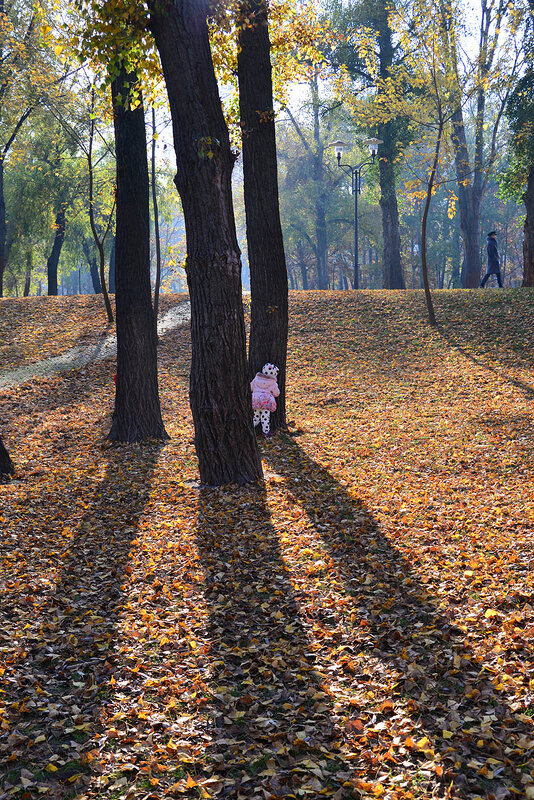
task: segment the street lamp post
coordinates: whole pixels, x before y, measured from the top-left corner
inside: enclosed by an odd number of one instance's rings
[[[338,165],[345,173],[351,176],[352,186],[352,191],[354,198],[354,258],[353,263],[354,275],[353,286],[354,290],[359,289],[359,267],[358,244],[358,196],[361,191],[361,176],[363,168],[374,163],[379,145],[383,143],[379,138],[368,138],[363,142],[369,149],[372,158],[354,166],[341,163],[344,148],[348,147],[347,143],[340,141],[333,142],[330,146],[334,147]]]

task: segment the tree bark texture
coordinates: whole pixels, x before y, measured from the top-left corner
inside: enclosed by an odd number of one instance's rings
[[[265,0],[246,0],[240,4],[240,24],[238,42],[238,76],[243,155],[244,193],[251,292],[251,322],[249,346],[249,376],[251,380],[267,361],[279,367],[278,383],[281,395],[276,399],[277,409],[271,416],[271,431],[286,427],[285,393],[288,325],[288,279],[279,208],[277,160],[267,8]]]
[[[56,296],[58,293],[58,264],[65,236],[66,222],[66,204],[62,202],[56,214],[55,225],[55,237],[51,253],[47,261],[47,272],[48,288],[47,292],[49,296]]]
[[[394,161],[396,154],[396,139],[394,121],[388,121],[379,127],[378,136],[384,141],[379,150],[380,205],[382,213],[382,222],[384,254],[384,289],[405,289],[405,284],[402,266],[399,218],[396,190]],[[393,36],[389,21],[389,4],[381,0],[378,10],[377,22],[380,76],[385,82],[390,76],[394,57]]]
[[[526,212],[524,227],[524,238],[523,245],[524,267],[522,287],[530,287],[534,286],[534,163],[530,167],[527,183],[527,189],[523,196],[523,200]]]
[[[251,398],[248,381],[241,282],[241,265],[232,203],[231,176],[234,162],[217,86],[210,49],[207,20],[209,0],[154,0],[151,4],[151,27],[161,59],[170,105],[177,162],[176,185],[181,197],[185,223],[188,253],[186,267],[191,306],[192,360],[190,382],[190,399],[195,431],[195,443],[202,483],[220,485],[233,482],[244,484],[262,477],[261,462],[252,423]]]
[[[465,288],[477,288],[480,283],[481,264],[480,259],[480,187],[475,188],[467,144],[462,111],[460,106],[452,116],[452,139],[455,155],[455,163],[458,186],[458,206],[461,232],[464,251],[464,260]]]
[[[133,110],[130,106],[127,86],[135,86],[135,76],[123,71],[112,83],[117,171],[116,207],[116,309],[117,349],[117,374],[115,407],[109,439],[128,442],[168,438],[162,421],[158,391],[156,334],[151,297],[149,242],[149,189],[145,126],[142,102]]]
[[[14,466],[9,454],[0,436],[0,475],[5,476],[14,474]]]

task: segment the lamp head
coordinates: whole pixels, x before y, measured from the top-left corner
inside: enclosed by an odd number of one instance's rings
[[[378,150],[378,146],[383,143],[383,140],[377,138],[371,137],[364,140],[364,145],[368,147],[370,153],[373,160],[374,161]]]
[[[331,143],[329,146],[334,148],[336,157],[339,165],[343,154],[343,149],[349,146],[347,143],[340,140]]]

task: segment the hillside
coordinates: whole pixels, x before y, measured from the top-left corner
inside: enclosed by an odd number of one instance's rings
[[[292,293],[288,381],[289,432],[261,444],[266,484],[262,487],[209,489],[198,486],[188,394],[189,337],[185,326],[163,336],[159,353],[163,417],[172,441],[164,446],[112,446],[106,440],[112,407],[114,363],[109,361],[0,392],[0,431],[17,465],[17,479],[0,487],[1,542],[0,697],[0,786],[6,797],[146,800],[178,797],[249,798],[530,798],[534,797],[534,595],[534,339],[534,292],[530,290],[436,292],[437,331],[426,325],[422,292]],[[103,331],[106,320],[94,298],[0,302],[1,370],[53,355]]]

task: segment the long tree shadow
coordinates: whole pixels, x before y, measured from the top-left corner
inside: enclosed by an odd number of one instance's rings
[[[505,381],[519,389],[529,398],[534,398],[534,387],[522,380],[511,376],[507,374],[501,369],[497,369],[485,360],[476,357],[464,346],[457,341],[453,335],[449,333],[439,324],[436,329],[442,337],[452,348],[460,353],[474,364],[490,372],[500,379]]]
[[[4,594],[3,623],[0,633],[0,651],[5,658],[4,689],[0,696],[5,704],[0,741],[1,770],[0,785],[9,797],[31,797],[44,795],[54,799],[72,797],[93,771],[86,752],[92,747],[101,711],[111,691],[115,657],[118,651],[117,630],[131,545],[150,492],[151,477],[162,445],[146,444],[107,449],[106,473],[89,493],[86,485],[74,487],[64,480],[64,494],[56,487],[55,497],[40,516],[37,528],[33,509],[21,510],[28,520],[22,527],[28,538],[27,554],[51,541],[58,561],[56,574],[27,572],[23,579],[7,583]],[[20,545],[15,542],[12,549],[20,553]]]
[[[515,787],[516,796],[523,796],[524,784],[528,782],[534,753],[533,725],[517,698],[507,694],[500,676],[498,653],[477,655],[467,640],[466,633],[455,624],[454,615],[440,608],[440,602],[419,579],[414,569],[381,531],[378,523],[359,500],[353,498],[326,469],[314,461],[295,443],[287,437],[278,437],[264,454],[273,469],[284,478],[286,495],[305,510],[323,541],[332,564],[332,584],[337,580],[351,598],[351,603],[328,609],[328,623],[331,629],[350,631],[354,654],[360,652],[360,671],[371,671],[382,663],[397,677],[391,695],[423,739],[417,754],[421,761],[437,762],[443,766],[428,782],[429,792],[441,782],[439,796],[463,798],[508,796],[508,787]],[[528,681],[532,674],[532,652],[526,636],[513,642],[515,657],[523,664],[514,679],[524,683],[528,695]],[[411,743],[404,751],[406,756],[418,745]],[[381,735],[394,742],[385,729]]]
[[[209,732],[211,739],[207,754],[225,783],[218,796],[231,798],[292,797],[303,795],[320,796],[323,789],[330,798],[335,790],[337,798],[354,796],[350,789],[342,789],[343,783],[351,779],[350,765],[344,763],[332,717],[333,700],[325,690],[324,677],[317,671],[308,633],[311,623],[300,606],[301,599],[291,580],[282,558],[277,534],[271,521],[264,488],[245,488],[237,490],[202,489],[200,494],[197,536],[198,551],[205,574],[205,595],[209,610],[208,634],[210,638],[212,701]]]

